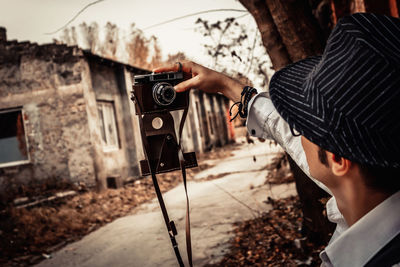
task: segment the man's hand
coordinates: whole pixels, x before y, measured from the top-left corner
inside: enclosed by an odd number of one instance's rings
[[[201,90],[208,93],[222,93],[227,97],[235,102],[240,100],[241,93],[244,86],[245,85],[223,74],[210,69],[203,66],[190,61],[185,61],[181,63],[182,65],[182,71],[184,72],[186,80],[178,84],[174,87],[177,92],[182,92],[193,88]],[[179,71],[179,64],[175,62],[175,64],[167,66],[154,69],[153,72],[158,72]]]

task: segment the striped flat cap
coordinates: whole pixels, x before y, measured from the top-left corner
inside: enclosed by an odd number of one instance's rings
[[[335,154],[355,162],[372,166],[391,167],[400,168],[400,19],[381,15],[359,13],[340,19],[328,39],[326,47],[322,56],[311,57],[292,64],[275,73],[270,82],[270,95],[273,103],[278,112],[287,123],[305,137],[322,148]]]

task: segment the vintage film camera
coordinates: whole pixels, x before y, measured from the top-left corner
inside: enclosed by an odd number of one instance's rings
[[[176,93],[173,86],[183,81],[184,77],[182,72],[170,72],[135,76],[131,99],[134,101],[137,115],[139,116],[140,127],[146,160],[140,161],[141,171],[143,176],[151,174],[155,190],[158,198],[165,222],[179,265],[184,266],[175,237],[177,232],[174,222],[170,220],[167,211],[156,176],[156,174],[181,169],[186,196],[187,203],[186,214],[186,242],[189,265],[192,266],[192,259],[190,231],[189,202],[186,185],[186,168],[197,167],[195,152],[183,153],[180,140],[189,106],[189,92]],[[183,109],[183,114],[179,124],[178,139],[175,129],[174,119],[170,112]]]
[[[155,73],[144,75],[138,75],[134,76],[134,84],[132,92],[132,99],[135,103],[136,108],[136,112],[141,122],[142,139],[147,159],[140,162],[142,175],[149,175],[151,171],[149,167],[156,173],[162,173],[180,169],[180,163],[178,158],[179,142],[180,135],[182,134],[183,125],[189,105],[189,92],[176,93],[173,86],[183,81],[184,77],[182,72],[167,72],[165,73]],[[177,110],[184,110],[184,116],[181,121],[181,125],[178,139],[176,135],[173,118],[170,112]],[[186,168],[197,167],[195,152],[183,153]]]

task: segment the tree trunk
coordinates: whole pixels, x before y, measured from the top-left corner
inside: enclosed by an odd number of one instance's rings
[[[307,1],[303,0],[292,1],[270,0],[265,0],[283,42],[288,52],[292,62],[296,62],[297,61],[313,55],[321,54],[323,50],[323,36],[316,20],[312,15],[312,11]]]
[[[398,12],[397,17],[399,17],[400,13],[399,15],[400,11],[400,0],[396,0],[395,2],[396,4],[396,8]]]
[[[264,1],[260,0],[254,0],[250,1],[246,0],[240,0],[243,6],[247,8],[250,13],[252,14],[256,21],[258,27],[261,33],[262,40],[264,45],[271,60],[274,70],[278,70],[292,62],[286,48],[283,44],[281,37],[277,29],[273,20],[270,12],[267,6]]]
[[[385,0],[381,1],[371,0],[365,0],[365,7],[367,12],[371,12],[379,14],[389,15],[392,16],[397,17],[399,16],[398,11],[396,0]]]
[[[260,0],[239,0],[249,11],[254,17],[261,33],[263,42],[270,57],[273,64],[274,69],[278,70],[286,65],[312,55],[320,54],[323,50],[324,35],[319,28],[316,20],[312,15],[311,9],[305,0],[298,1]],[[302,230],[309,238],[318,243],[322,244],[327,242],[333,229],[333,224],[329,223],[324,214],[324,207],[319,199],[329,196],[307,177],[290,157],[288,156],[292,172],[296,182],[296,186],[299,197],[302,204],[303,218],[303,225]]]
[[[318,11],[312,9],[309,5],[309,1],[305,0],[239,0],[249,11],[255,19],[262,36],[263,42],[271,59],[274,69],[278,70],[288,64],[305,58],[314,55],[321,54],[323,50],[325,39],[329,35],[330,28],[325,26],[323,32],[318,24],[322,19],[315,20],[313,13],[317,15]],[[332,229],[332,224],[329,223],[323,213],[324,208],[320,200],[328,195],[312,182],[298,167],[293,160],[289,158],[289,162],[296,182],[296,186],[302,206],[304,220],[303,229],[309,237],[316,241],[326,242]],[[325,0],[318,3],[317,10],[323,4],[331,10],[322,14],[324,20],[330,22],[332,27],[341,17],[357,12],[371,12],[395,16],[399,16],[397,7],[400,0],[386,0],[382,1],[370,0]]]
[[[351,6],[350,10],[353,15],[353,13],[362,12],[366,12],[366,10],[364,0],[352,0],[351,2]]]
[[[333,9],[334,16],[338,18],[358,12],[367,12],[386,15],[395,17],[399,17],[399,12],[398,8],[400,4],[400,0],[384,0],[380,1],[372,0],[354,0],[350,1],[342,0],[331,0],[332,9]]]

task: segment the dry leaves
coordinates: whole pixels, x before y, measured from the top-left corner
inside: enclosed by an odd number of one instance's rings
[[[0,266],[24,266],[34,264],[43,259],[52,252],[71,242],[79,239],[102,226],[118,218],[129,214],[134,207],[156,197],[150,176],[118,189],[111,189],[100,193],[93,191],[86,192],[68,198],[55,201],[31,208],[18,209],[10,205],[0,213]],[[231,151],[237,148],[235,143],[198,156],[199,167],[186,170],[188,180],[192,179],[193,175],[211,166],[201,162],[210,159],[224,158],[231,155]],[[157,175],[160,188],[163,193],[180,184],[182,178],[180,170],[174,172]],[[27,196],[37,195],[40,190],[35,191],[30,188],[26,188]],[[53,187],[48,190],[42,190],[41,193],[46,196],[55,192]]]
[[[269,199],[268,203],[272,204],[273,209],[269,212],[256,219],[243,222],[237,223],[234,230],[235,236],[231,241],[230,250],[219,263],[210,266],[319,266],[321,263],[318,256],[319,252],[324,247],[317,247],[301,235],[301,225],[302,221],[300,204],[297,196],[279,200],[275,200]]]
[[[268,173],[266,182],[270,184],[276,184],[289,183],[294,182],[293,174],[292,173],[286,157],[286,154],[282,152],[282,153],[277,154],[277,156],[272,159],[271,163],[269,163],[266,167],[266,168],[269,172]]]

